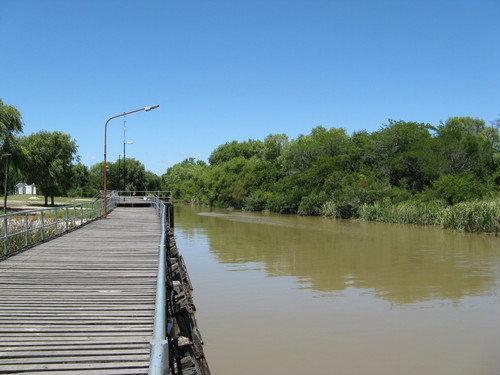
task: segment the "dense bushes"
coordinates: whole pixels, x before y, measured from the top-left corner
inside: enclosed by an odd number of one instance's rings
[[[448,174],[442,176],[433,183],[432,187],[436,194],[436,195],[445,200],[450,205],[465,201],[477,199],[486,195],[489,191],[487,186],[470,173],[461,173],[456,175]]]
[[[268,136],[264,140],[234,141],[219,146],[209,158],[209,163],[188,159],[168,169],[162,178],[162,188],[173,191],[174,197],[185,201],[250,210],[269,210],[280,213],[325,216],[417,224],[439,224],[450,228],[491,231],[498,226],[495,210],[500,182],[500,156],[498,148],[498,133],[479,119],[467,117],[455,117],[437,126],[415,122],[391,121],[373,134],[363,131],[348,135],[344,129],[317,127],[308,134],[290,140],[282,134]]]
[[[359,213],[359,217],[365,220],[410,224],[431,225],[440,224],[445,207],[444,203],[440,201],[419,202],[415,201],[406,201],[394,205],[382,202],[378,202],[373,205],[366,205],[362,206]]]
[[[500,233],[500,199],[490,199],[492,200],[481,201],[463,202],[446,208],[442,220],[442,225],[446,228],[456,229],[473,232],[491,232]]]

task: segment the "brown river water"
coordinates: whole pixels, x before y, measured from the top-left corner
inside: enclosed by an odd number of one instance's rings
[[[482,374],[500,374],[500,237],[460,233],[429,227],[336,220],[314,217],[303,217],[204,209],[178,205],[176,209],[176,237],[193,282],[198,323],[205,342],[205,353],[213,375],[240,374]]]

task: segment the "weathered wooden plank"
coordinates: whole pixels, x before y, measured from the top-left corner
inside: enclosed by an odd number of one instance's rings
[[[117,353],[122,354],[127,351],[131,351],[143,353],[149,353],[149,345],[145,343],[141,344],[96,344],[92,345],[88,344],[76,345],[70,345],[66,344],[62,345],[56,345],[52,344],[43,346],[39,345],[23,346],[12,346],[0,348],[0,357],[9,357],[21,355],[27,357],[32,356],[55,355],[59,354],[64,355],[68,354],[73,355],[74,350],[78,350],[78,353],[92,353],[96,354],[109,353]]]
[[[66,333],[79,333],[77,332],[88,333],[100,332],[107,333],[121,332],[125,331],[129,333],[134,332],[148,332],[152,329],[152,324],[128,325],[114,325],[106,324],[101,326],[93,325],[87,325],[83,326],[79,325],[73,325],[61,327],[60,326],[42,325],[31,325],[2,324],[0,328],[0,334],[21,333],[27,332],[34,333],[59,333],[57,332]]]
[[[115,356],[126,355],[148,355],[149,351],[147,347],[142,348],[128,349],[116,349],[105,347],[106,348],[88,349],[77,348],[68,350],[51,348],[48,350],[41,350],[35,351],[30,349],[29,351],[4,351],[0,350],[0,360],[3,364],[12,363],[18,363],[14,360],[18,359],[37,358],[39,362],[44,358],[49,357],[55,358],[62,357],[68,357],[68,359],[77,356],[107,356],[111,355]]]
[[[29,347],[34,346],[51,346],[58,347],[62,345],[76,345],[80,346],[91,345],[138,345],[149,344],[150,336],[146,335],[147,336],[128,336],[116,337],[118,336],[110,337],[84,337],[54,338],[34,337],[30,339],[24,339],[17,340],[15,339],[4,342],[0,342],[0,346],[2,350],[7,347],[18,346],[25,346]]]
[[[107,369],[93,369],[91,372],[92,375],[113,375],[132,374],[136,375],[148,373],[148,366],[138,367],[125,368],[117,369],[119,368]],[[79,370],[65,369],[63,374],[76,375],[88,375],[90,371],[86,370]],[[56,371],[44,370],[42,374],[56,374],[61,375],[61,371],[55,370]],[[40,375],[39,371],[33,372],[29,371],[27,372],[23,372],[23,375]]]
[[[79,363],[102,363],[106,362],[149,361],[149,354],[130,354],[126,355],[120,354],[112,354],[102,353],[102,355],[80,355],[77,351],[71,356],[62,356],[32,357],[10,358],[1,358],[2,366],[14,365],[43,364]]]
[[[153,316],[153,312],[150,310],[130,311],[114,311],[105,315],[98,312],[72,311],[61,312],[51,311],[48,313],[37,311],[25,311],[17,313],[15,317],[38,318],[36,319],[50,318],[75,319],[96,318],[111,319],[116,318],[120,319],[126,317],[138,318],[143,317],[149,318]],[[0,313],[0,318],[11,318],[13,317],[12,313],[4,313]]]
[[[41,371],[52,370],[64,371],[63,373],[67,373],[66,370],[88,370],[87,374],[95,374],[95,370],[106,369],[147,368],[149,365],[149,360],[145,361],[127,361],[104,363],[97,362],[91,363],[59,363],[37,364],[21,364],[7,365],[0,367],[0,371],[4,372],[12,372],[19,371],[24,373],[27,371]]]

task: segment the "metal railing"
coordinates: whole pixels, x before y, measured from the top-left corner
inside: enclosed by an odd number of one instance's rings
[[[0,253],[0,260],[5,258],[12,254],[50,239],[70,231],[102,216],[103,210],[103,204],[102,199],[97,199],[89,202],[83,202],[78,204],[68,205],[15,212],[0,215],[1,226],[0,235],[3,247]],[[114,193],[109,196],[108,203],[107,212],[112,211],[116,205],[116,194]]]
[[[0,260],[14,253],[70,231],[103,216],[104,208],[102,199],[97,199],[93,201],[77,204],[10,213],[1,216],[0,220],[3,220],[3,226],[0,234],[3,241],[3,255],[0,254]],[[172,204],[164,204],[162,194],[148,195],[148,201],[155,210],[160,219],[161,227],[155,303],[154,328],[151,345],[149,375],[163,375],[169,373],[169,348],[167,336],[167,301],[166,297],[167,269],[167,236],[169,227],[173,224]],[[106,211],[110,212],[115,208],[118,201],[125,196],[122,192],[113,191],[108,197]]]
[[[142,198],[154,208],[160,220],[161,226],[161,234],[159,246],[159,251],[155,302],[154,325],[153,334],[151,342],[149,375],[163,375],[169,373],[169,344],[167,336],[167,259],[167,236],[170,226],[173,225],[173,218],[172,207],[170,203],[165,204],[164,201],[170,198],[170,191],[116,191],[117,202],[121,202],[133,197]]]
[[[154,325],[153,337],[151,341],[150,362],[149,375],[160,375],[167,374],[169,370],[169,351],[168,340],[166,336],[167,314],[166,287],[167,275],[166,250],[166,237],[169,226],[167,219],[167,205],[157,196],[152,201],[152,205],[155,209],[160,219],[161,225],[161,235],[159,247],[159,255],[155,304]]]
[[[170,196],[170,191],[166,191],[159,190],[155,191],[116,191],[117,195],[121,197],[133,196],[138,197],[148,197],[155,198],[157,197],[161,199],[169,198]]]

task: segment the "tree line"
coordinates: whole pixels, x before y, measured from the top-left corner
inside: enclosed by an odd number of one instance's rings
[[[219,146],[212,152],[207,163],[190,158],[169,168],[162,177],[162,188],[172,191],[174,198],[190,202],[249,210],[268,210],[279,213],[309,215],[324,215],[342,218],[363,218],[373,220],[430,223],[435,223],[421,218],[437,216],[436,221],[441,220],[445,208],[465,202],[492,199],[497,203],[500,186],[500,159],[498,130],[481,119],[469,117],[453,117],[437,125],[415,122],[390,120],[377,131],[360,131],[349,134],[342,128],[315,127],[307,134],[290,140],[285,134],[272,134],[262,140],[232,141]],[[500,209],[498,204],[496,216],[497,226]],[[398,215],[405,216],[400,221]]]
[[[13,106],[5,104],[0,99],[0,155],[9,155],[8,182],[8,190],[12,193],[17,182],[35,183],[39,192],[44,196],[46,206],[50,198],[52,206],[56,196],[93,197],[99,194],[102,184],[102,163],[97,163],[89,168],[80,162],[76,141],[68,134],[58,131],[40,131],[26,136],[22,135],[23,127],[22,117],[18,110]],[[126,158],[126,170],[122,161],[108,163],[108,187],[112,190],[122,190],[126,181],[125,190],[159,190],[161,182],[161,178],[152,172],[146,170],[143,164],[132,158]],[[1,187],[3,191],[4,168],[1,168]]]

